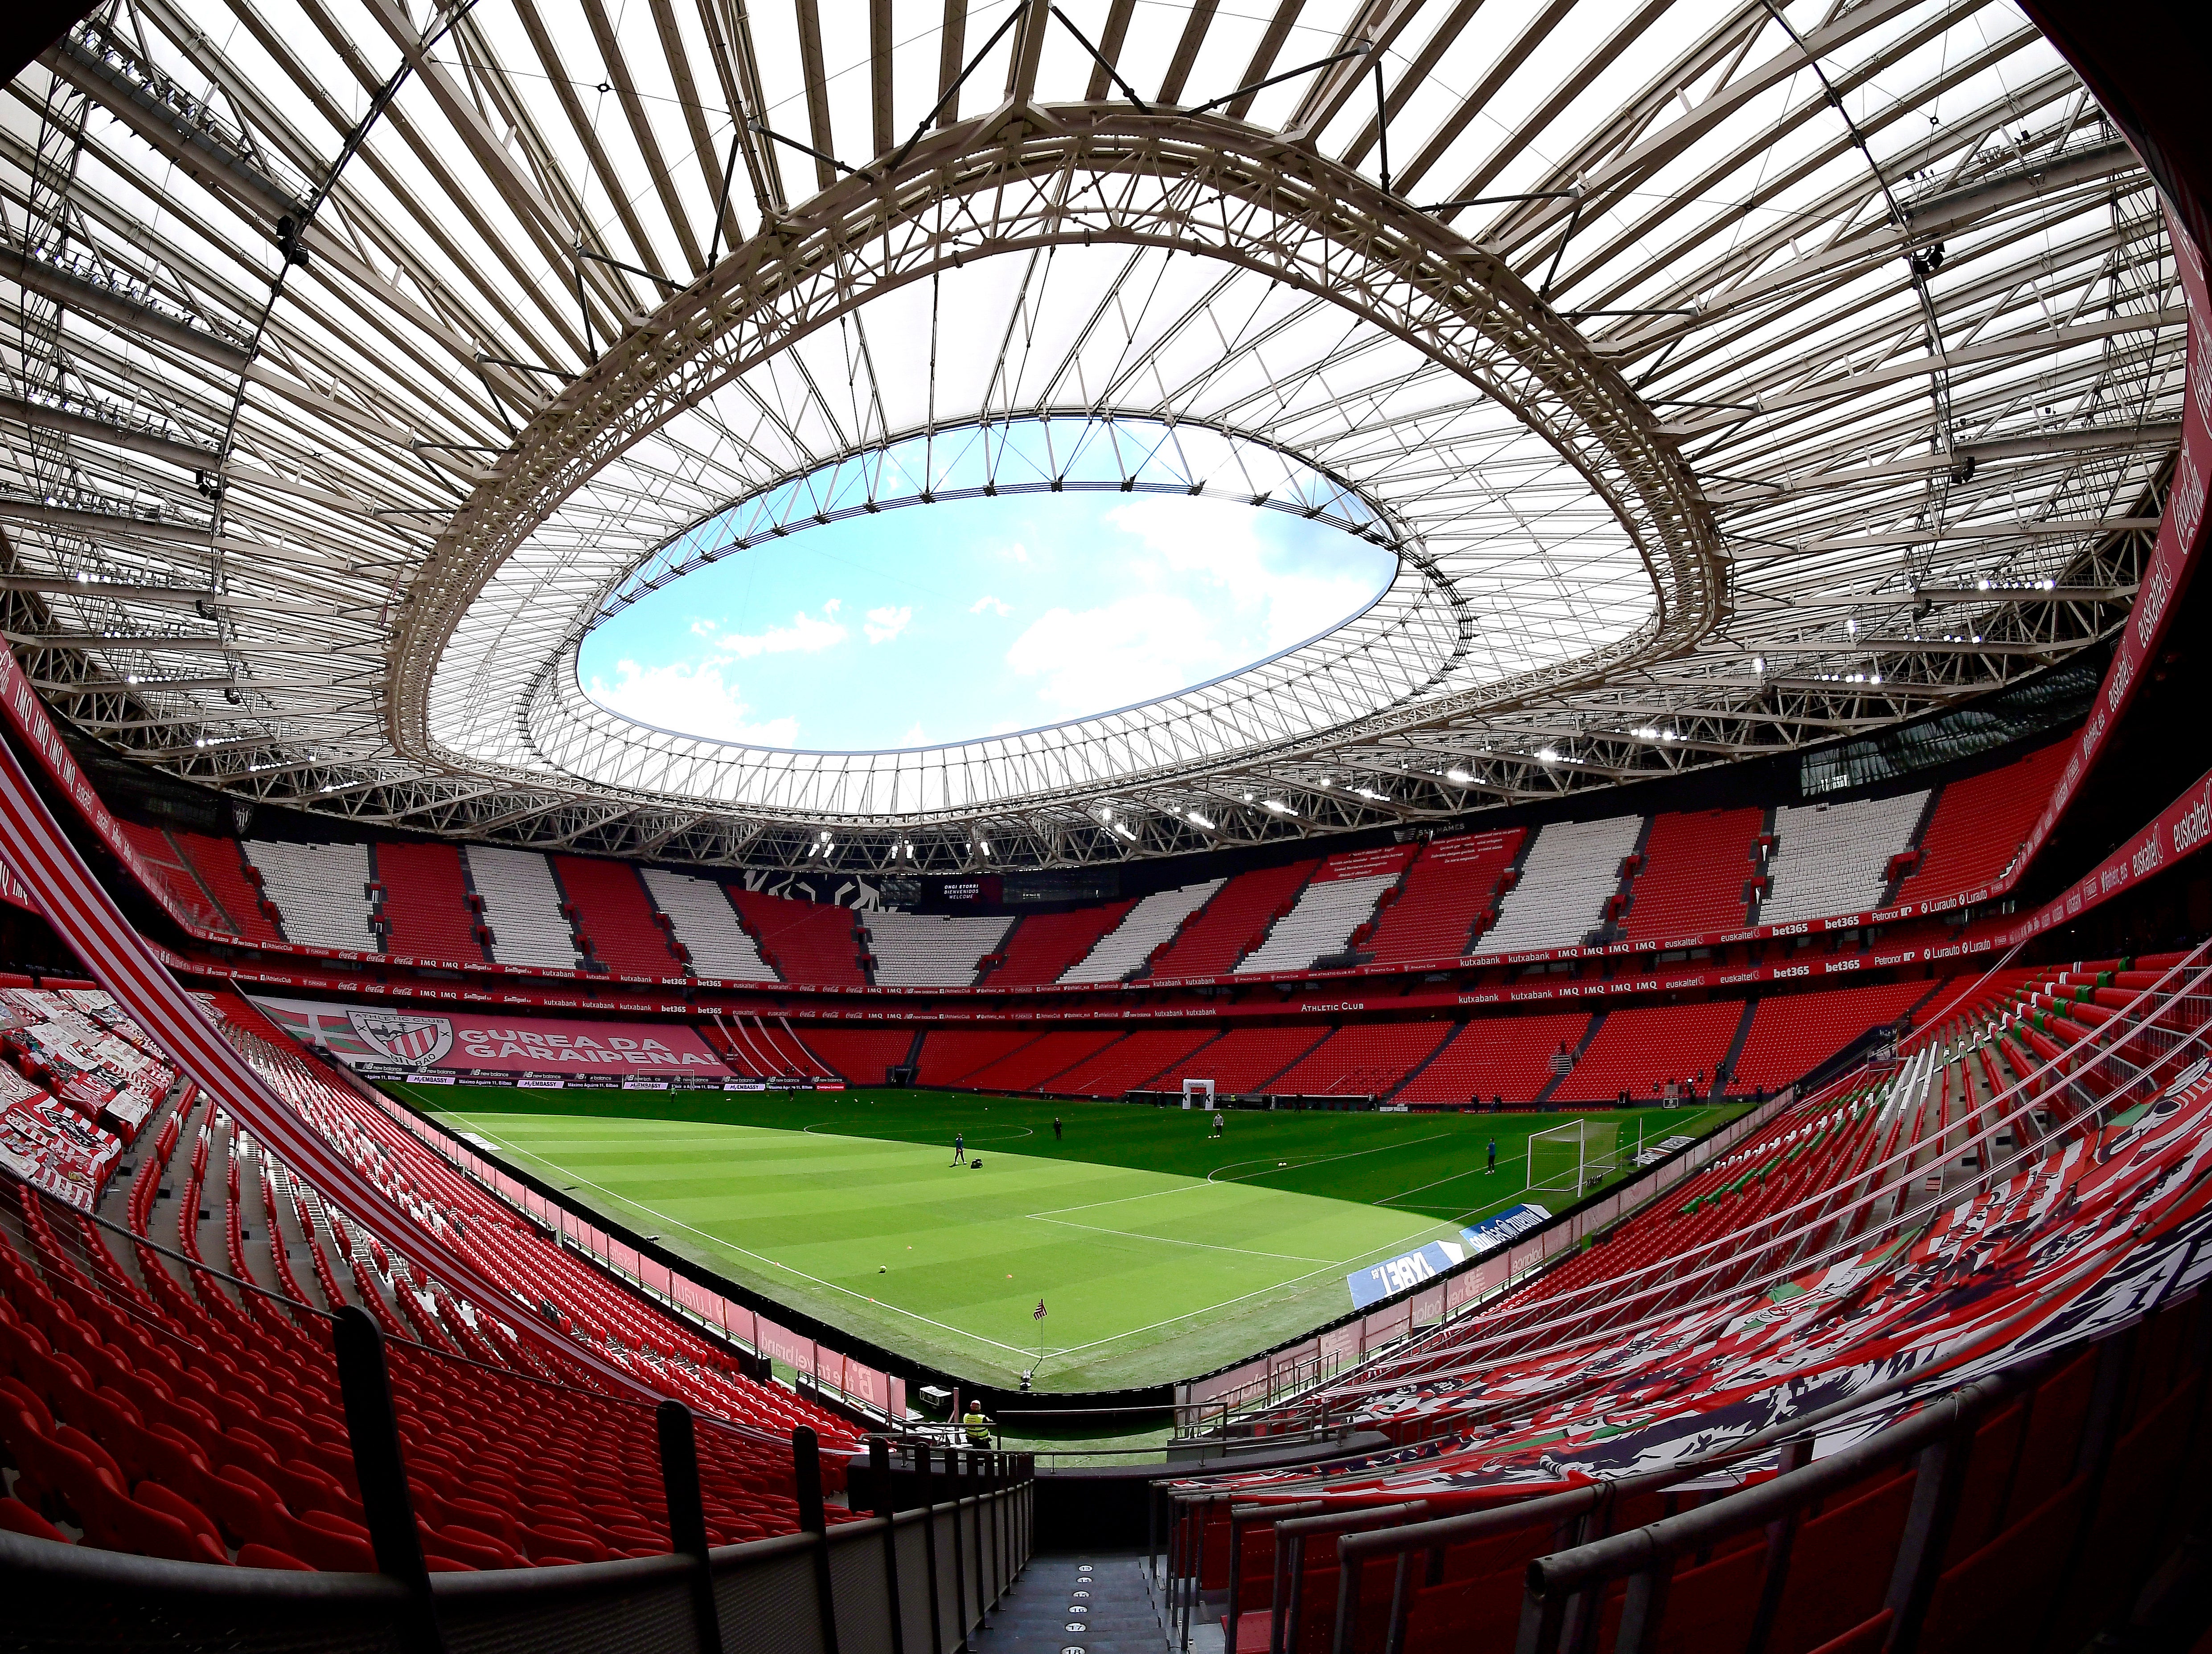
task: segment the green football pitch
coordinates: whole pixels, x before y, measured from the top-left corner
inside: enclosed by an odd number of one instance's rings
[[[1346,1276],[1527,1199],[1525,1139],[1574,1116],[1231,1111],[1221,1139],[1202,1111],[903,1090],[781,1094],[660,1093],[395,1086],[394,1092],[553,1186],[732,1281],[954,1375],[1008,1386],[1034,1364],[1038,1390],[1088,1390],[1153,1384],[1202,1372],[1330,1321],[1352,1307]],[[1617,1124],[1622,1166],[1642,1142],[1708,1130],[1741,1110],[1731,1105],[1583,1117]],[[956,1132],[981,1168],[952,1166]],[[1571,1196],[1533,1197],[1557,1211]],[[1498,1169],[1484,1170],[1493,1137]]]

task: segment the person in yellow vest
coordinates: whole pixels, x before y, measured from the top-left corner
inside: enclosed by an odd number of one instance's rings
[[[990,1424],[977,1402],[971,1398],[966,1413],[961,1421],[971,1448],[988,1450],[992,1445]]]

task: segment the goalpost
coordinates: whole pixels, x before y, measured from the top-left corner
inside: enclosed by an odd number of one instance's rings
[[[1526,1180],[1528,1190],[1564,1195],[1571,1199],[1613,1174],[1620,1166],[1620,1124],[1616,1122],[1578,1119],[1531,1135],[1527,1142],[1528,1166]]]

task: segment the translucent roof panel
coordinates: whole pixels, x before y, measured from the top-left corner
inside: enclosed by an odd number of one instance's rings
[[[1415,821],[1856,735],[1983,694],[2094,644],[2121,621],[2176,447],[2185,326],[2163,221],[2140,162],[2015,6],[1948,0],[1492,0],[1478,6],[1008,0],[615,7],[580,0],[368,4],[363,0],[110,0],[9,85],[0,124],[6,598],[15,646],[58,716],[124,755],[248,798],[460,835],[771,864],[837,854],[860,866],[1076,863]],[[1184,489],[1321,513],[1399,556],[1398,579],[1344,629],[1182,695],[915,759],[775,752],[670,736],[593,705],[575,678],[584,632],[705,546],[912,496],[1037,486]]]

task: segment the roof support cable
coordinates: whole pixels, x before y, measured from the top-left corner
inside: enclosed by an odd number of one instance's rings
[[[1392,193],[1387,132],[1389,109],[1386,95],[1382,54],[1376,53],[1373,73],[1377,109],[1378,164],[1380,184],[1384,195]]]
[[[718,260],[724,221],[727,213],[727,205],[735,168],[742,142],[742,125],[733,131],[717,198],[713,233],[707,264],[710,270]]]
[[[1290,80],[1364,56],[1374,50],[1373,43],[1364,41],[1350,49],[1239,88],[1231,93],[1188,111],[1191,115],[1202,115]]]
[[[1027,5],[1017,5],[945,89],[909,137],[891,159],[884,172],[886,178],[895,174],[939,117],[956,99],[962,87],[998,44],[1030,11]]]
[[[1105,57],[1084,34],[1056,4],[1051,7],[1051,13],[1061,24],[1119,88],[1128,101],[1141,113],[1150,114],[1151,110],[1121,74],[1115,64]]]
[[[617,259],[586,248],[580,243],[573,249],[578,259],[588,259],[659,283],[672,293],[681,291],[682,284],[661,273]]]

